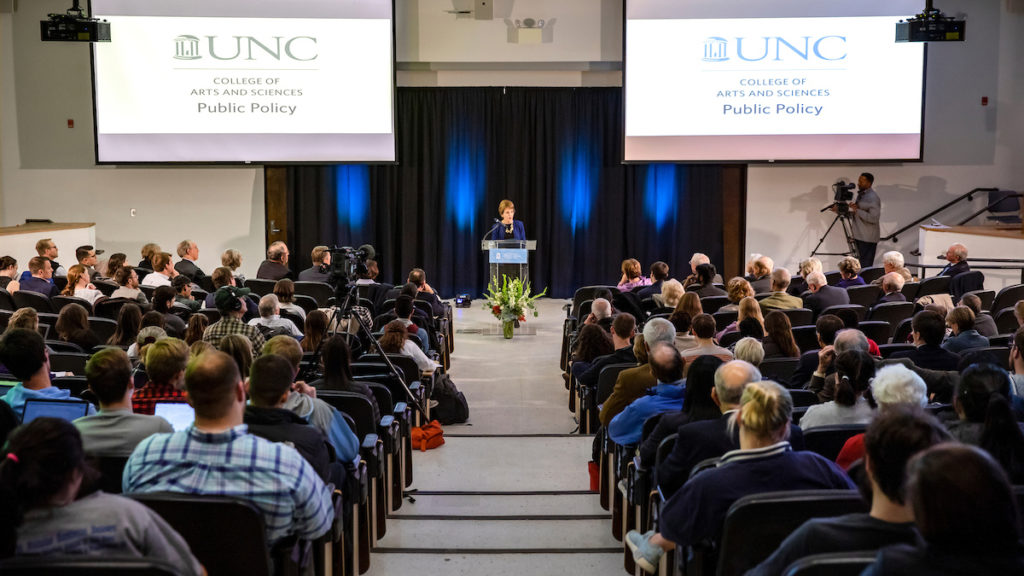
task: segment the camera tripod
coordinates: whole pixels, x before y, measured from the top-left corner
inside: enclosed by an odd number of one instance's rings
[[[826,255],[829,256],[853,256],[859,259],[859,252],[857,248],[856,242],[852,236],[852,227],[851,218],[848,206],[843,203],[835,202],[819,211],[822,213],[835,207],[838,209],[835,217],[812,251],[810,256]],[[838,253],[818,252],[826,239],[837,223],[840,223],[849,251]]]

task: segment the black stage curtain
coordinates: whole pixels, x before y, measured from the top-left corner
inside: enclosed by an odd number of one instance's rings
[[[524,221],[528,238],[537,240],[538,248],[529,261],[534,292],[547,288],[550,296],[570,297],[578,286],[617,283],[622,259],[636,257],[646,269],[656,259],[669,263],[673,277],[684,278],[689,272],[688,260],[694,251],[704,252],[722,269],[722,167],[718,165],[622,165],[622,88],[401,88],[397,91],[396,112],[399,162],[395,165],[353,166],[293,166],[288,168],[288,238],[296,270],[309,266],[311,248],[317,244],[359,245],[370,242],[376,249],[384,281],[401,282],[413,266],[426,269],[428,282],[446,298],[462,292],[478,298],[487,285],[487,262],[478,245],[497,215],[497,204],[506,197],[516,202],[516,218]]]

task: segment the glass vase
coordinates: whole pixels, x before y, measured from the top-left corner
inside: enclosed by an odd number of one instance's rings
[[[505,339],[510,339],[513,337],[514,321],[503,321],[503,334]]]

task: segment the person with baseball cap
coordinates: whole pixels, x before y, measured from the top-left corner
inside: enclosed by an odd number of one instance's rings
[[[214,302],[222,318],[208,327],[204,332],[203,340],[217,347],[224,336],[235,334],[243,335],[251,341],[253,350],[261,350],[265,342],[265,338],[257,327],[248,325],[241,320],[246,312],[245,297],[250,294],[250,289],[243,287],[229,286],[221,286],[214,294]]]

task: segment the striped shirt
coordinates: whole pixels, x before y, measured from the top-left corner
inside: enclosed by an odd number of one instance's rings
[[[284,537],[294,534],[303,539],[313,539],[323,534],[330,528],[333,517],[331,493],[313,469],[294,448],[262,439],[247,433],[247,426],[243,424],[221,433],[205,433],[193,426],[172,434],[157,434],[142,441],[129,459],[123,475],[123,489],[126,494],[134,492],[145,493],[166,492],[233,497],[250,502],[260,510],[265,520],[267,541],[272,545]]]

